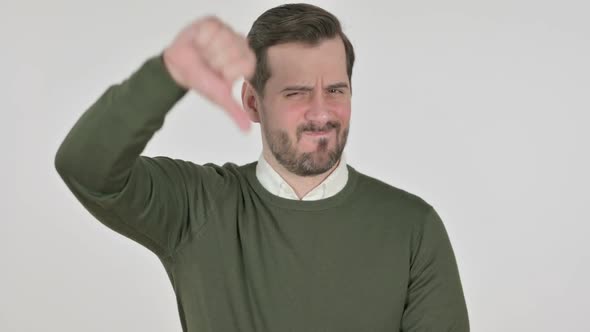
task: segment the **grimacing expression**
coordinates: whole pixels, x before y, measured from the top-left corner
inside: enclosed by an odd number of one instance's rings
[[[346,67],[346,57],[343,43],[339,36],[331,39],[326,39],[313,46],[301,43],[288,43],[271,46],[268,50],[268,63],[271,75],[265,86],[264,98],[260,107],[261,125],[264,140],[268,148],[278,162],[289,171],[300,176],[311,176],[324,173],[332,168],[340,159],[348,137],[351,106],[351,89]]]

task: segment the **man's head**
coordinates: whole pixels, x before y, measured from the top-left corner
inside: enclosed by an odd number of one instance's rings
[[[331,169],[340,158],[348,137],[351,102],[351,80],[354,57],[353,47],[342,31],[338,19],[328,12],[316,6],[305,4],[290,4],[273,8],[262,14],[254,23],[248,35],[248,41],[257,58],[255,75],[242,87],[242,97],[244,106],[252,120],[261,124],[263,145],[282,166],[292,173],[302,176],[310,176],[323,173]]]

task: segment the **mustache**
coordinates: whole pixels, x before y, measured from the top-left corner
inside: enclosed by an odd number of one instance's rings
[[[338,122],[333,121],[329,121],[322,127],[321,127],[314,123],[310,123],[302,126],[298,128],[297,133],[299,135],[304,132],[309,131],[314,132],[327,131],[333,129],[339,130],[341,126],[342,125]]]
[[[310,123],[300,126],[297,130],[297,135],[296,133],[297,141],[301,140],[303,133],[307,131],[312,132],[326,131],[334,129],[336,130],[336,135],[338,136],[340,132],[341,125],[339,122],[333,121],[329,121],[324,124],[324,126],[321,126],[316,123]]]

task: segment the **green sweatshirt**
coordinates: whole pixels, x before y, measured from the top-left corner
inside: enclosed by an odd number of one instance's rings
[[[55,167],[69,189],[86,209],[102,224],[150,249],[163,263],[175,291],[183,331],[202,332],[318,332],[469,331],[468,315],[454,252],[442,221],[433,207],[419,197],[363,174],[348,164],[349,178],[345,187],[334,196],[314,201],[291,200],[271,194],[258,182],[255,172],[256,162],[240,165],[229,162],[219,166],[213,163],[199,164],[161,156],[148,157],[141,154],[149,140],[163,125],[166,114],[187,92],[172,80],[159,54],[150,58],[125,81],[110,86],[79,119],[61,144],[55,158]]]

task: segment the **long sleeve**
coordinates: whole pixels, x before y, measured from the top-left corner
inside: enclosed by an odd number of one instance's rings
[[[456,260],[449,238],[441,218],[431,206],[429,211],[421,224],[416,229],[413,245],[410,266],[410,278],[401,327],[402,332],[427,332],[431,331],[460,332],[468,332],[470,328],[467,309]]]
[[[163,125],[166,114],[186,92],[173,81],[166,70],[161,54],[150,58],[128,78],[119,84],[111,85],[81,117],[70,131],[59,148],[55,158],[55,165],[60,174],[65,173],[82,185],[97,192],[110,193],[118,191],[123,185],[131,168],[151,138]]]
[[[150,58],[128,78],[119,84],[111,85],[89,109],[85,111],[63,141],[55,157],[55,167],[66,185],[89,212],[106,226],[146,247],[160,257],[170,257],[179,246],[204,224],[206,211],[215,200],[210,188],[221,188],[228,175],[223,168],[211,164],[199,165],[190,162],[164,157],[152,158],[140,155],[151,138],[163,125],[166,114],[187,91],[175,83],[166,69],[161,54]]]

